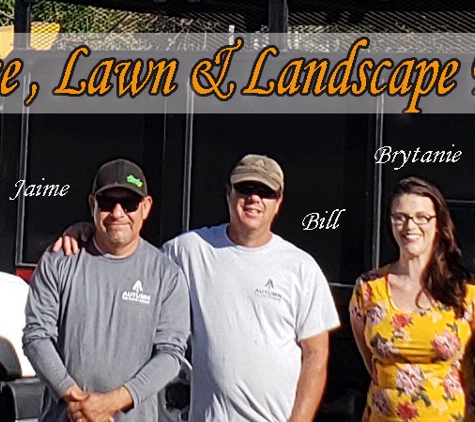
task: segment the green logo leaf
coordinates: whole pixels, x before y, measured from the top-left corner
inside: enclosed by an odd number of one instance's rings
[[[140,188],[143,186],[143,182],[138,178],[136,178],[131,174],[127,176],[127,182],[135,185]]]

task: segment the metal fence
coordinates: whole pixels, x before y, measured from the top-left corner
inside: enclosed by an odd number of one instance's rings
[[[254,0],[226,1],[220,0],[104,0],[84,2],[73,0],[66,2],[43,0],[31,4],[31,16],[33,21],[54,22],[60,25],[62,33],[120,33],[137,34],[150,33],[189,34],[188,41],[175,48],[186,50],[213,50],[217,45],[204,45],[192,37],[194,33],[224,34],[235,33],[247,33],[266,34],[270,32],[285,32],[294,35],[287,48],[313,52],[316,47],[309,34],[399,33],[413,34],[420,33],[475,33],[475,3],[464,1],[429,0],[415,1],[374,1]],[[437,52],[454,52],[454,45],[447,46],[442,43],[436,47],[430,45],[429,50]],[[463,41],[465,49],[475,51],[475,46]],[[338,51],[338,44],[330,48]],[[426,46],[419,46],[420,51]]]

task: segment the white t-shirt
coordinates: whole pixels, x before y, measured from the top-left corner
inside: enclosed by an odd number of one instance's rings
[[[301,362],[300,340],[325,332],[340,325],[327,281],[314,259],[308,254],[276,235],[263,247],[249,248],[236,245],[227,237],[225,225],[185,233],[163,245],[164,252],[182,267],[189,281],[192,310],[192,360],[193,366],[191,416],[192,422],[284,422],[288,420],[293,406]]]

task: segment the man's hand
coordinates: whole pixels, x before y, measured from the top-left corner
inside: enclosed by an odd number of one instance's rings
[[[133,406],[133,401],[131,395],[125,387],[120,387],[119,389],[106,393],[86,393],[87,397],[78,401],[71,401],[68,406],[68,414],[72,422],[114,422],[113,416],[119,411],[128,409]]]
[[[79,403],[84,400],[88,398],[89,394],[85,392],[76,384],[72,385],[66,392],[63,397],[64,401],[68,404],[68,416],[71,422],[84,422],[84,417],[80,410],[75,411],[74,409],[79,409]],[[112,418],[109,422],[113,422]]]
[[[80,401],[86,398],[88,394],[81,389],[77,384],[74,384],[74,385],[67,389],[64,395],[63,396],[64,401],[68,404],[75,401]]]
[[[65,255],[77,254],[79,251],[78,240],[80,239],[85,242],[91,237],[94,232],[94,226],[89,223],[81,222],[83,223],[77,223],[67,228],[61,237],[58,238],[51,248],[53,252],[57,252],[61,249],[63,249]]]

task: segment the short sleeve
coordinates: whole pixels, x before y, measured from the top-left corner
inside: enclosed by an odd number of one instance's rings
[[[176,238],[175,238],[168,241],[162,245],[160,249],[162,253],[163,253],[174,262],[178,264],[179,265],[177,257]]]
[[[303,276],[303,289],[300,296],[300,300],[297,314],[296,327],[297,340],[299,341],[339,327],[340,323],[336,308],[328,283],[319,266],[314,261],[306,267],[305,273]]]
[[[371,297],[371,287],[367,281],[364,281],[362,277],[359,277],[356,281],[352,296],[350,300],[349,309],[350,315],[353,320],[362,321],[364,322],[366,319],[366,310],[368,301]]]

